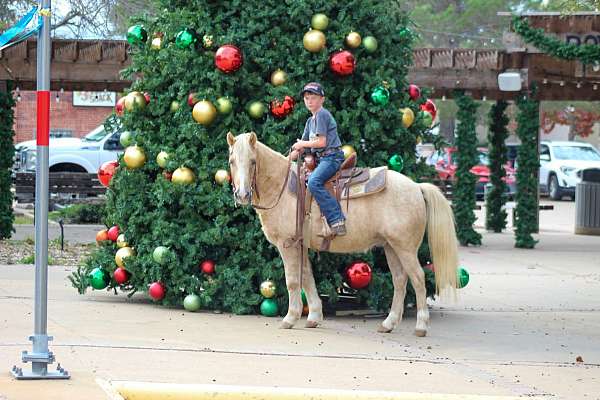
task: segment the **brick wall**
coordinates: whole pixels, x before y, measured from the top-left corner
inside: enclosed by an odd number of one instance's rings
[[[50,116],[50,129],[65,130],[71,130],[74,137],[81,137],[88,133],[96,127],[102,124],[106,118],[112,111],[112,107],[95,107],[73,106],[73,97],[72,92],[67,92],[59,93],[59,102],[56,101],[57,92],[51,91]],[[35,91],[20,91],[20,101],[16,101],[14,131],[15,129],[15,143],[34,139],[37,124],[36,115],[37,100]]]

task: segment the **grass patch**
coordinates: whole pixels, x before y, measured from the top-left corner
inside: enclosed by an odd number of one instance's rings
[[[17,261],[17,264],[35,264],[35,256],[36,255],[32,254],[22,258]],[[48,259],[48,265],[55,265],[57,264],[55,260],[53,258],[49,256]]]
[[[17,216],[15,216],[14,224],[16,225],[33,224],[34,220],[32,217],[21,215]]]

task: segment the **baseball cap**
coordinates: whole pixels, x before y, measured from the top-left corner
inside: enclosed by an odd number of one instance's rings
[[[325,96],[324,90],[320,84],[316,82],[310,82],[305,85],[301,92],[301,95],[304,95],[305,92],[316,94],[320,96]]]

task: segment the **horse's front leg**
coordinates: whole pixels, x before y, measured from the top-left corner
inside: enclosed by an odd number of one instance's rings
[[[308,304],[309,312],[305,327],[309,328],[314,328],[323,322],[322,302],[318,294],[314,277],[308,254],[305,254],[305,261],[302,276],[302,288],[304,289]]]
[[[300,283],[300,263],[298,249],[295,247],[286,248],[282,245],[278,245],[278,249],[284,264],[286,283],[289,299],[288,311],[280,325],[280,328],[285,329],[289,329],[293,327],[296,322],[300,319],[302,312],[301,286]]]

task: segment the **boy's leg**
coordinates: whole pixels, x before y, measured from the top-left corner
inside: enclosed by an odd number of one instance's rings
[[[336,160],[332,160],[325,157],[320,160],[320,161],[316,169],[311,174],[308,181],[308,187],[314,198],[318,204],[328,223],[330,226],[345,219],[340,206],[336,199],[325,189],[324,185],[338,170],[340,163]]]

